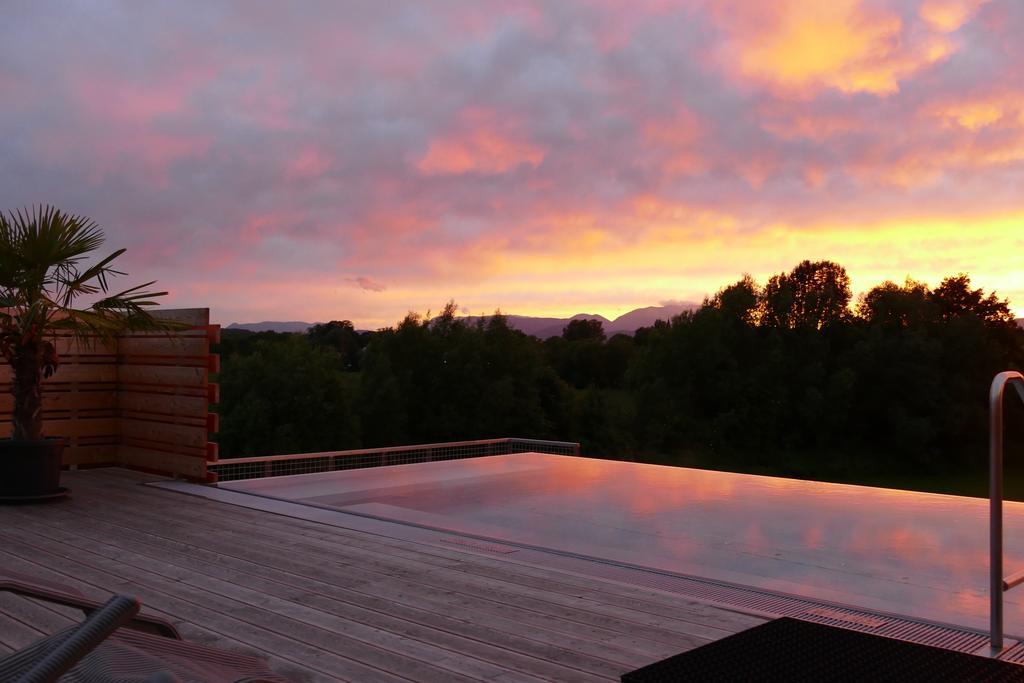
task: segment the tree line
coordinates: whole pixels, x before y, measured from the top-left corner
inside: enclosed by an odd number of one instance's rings
[[[987,434],[987,386],[997,371],[1024,368],[1024,336],[1006,300],[972,286],[968,275],[951,275],[934,288],[915,280],[882,283],[854,301],[847,272],[837,263],[806,261],[760,285],[748,275],[707,298],[699,308],[630,334],[606,337],[600,321],[572,320],[558,337],[541,340],[512,329],[500,313],[470,324],[458,318],[451,302],[435,317],[410,314],[395,326],[374,332],[357,332],[348,320],[316,325],[305,334],[225,333],[221,348],[221,449],[225,458],[511,436],[580,441],[586,455],[846,480],[871,472],[954,472],[984,465]],[[1024,415],[1011,407],[1009,425]]]

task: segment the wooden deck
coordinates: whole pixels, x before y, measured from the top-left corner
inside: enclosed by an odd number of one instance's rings
[[[171,619],[189,641],[262,655],[277,671],[298,681],[571,681],[616,680],[624,672],[761,623],[763,618],[653,590],[520,564],[485,553],[420,544],[295,519],[138,485],[154,477],[119,468],[66,473],[65,483],[74,493],[68,501],[45,505],[0,507],[0,567],[70,585],[99,600],[115,592],[136,594],[147,612]],[[62,611],[0,593],[0,656],[79,618]]]

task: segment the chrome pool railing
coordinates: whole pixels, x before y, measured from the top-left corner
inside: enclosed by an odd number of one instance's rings
[[[1016,572],[1007,577],[1003,577],[1003,462],[1004,440],[1004,397],[1008,386],[1014,386],[1020,398],[1024,402],[1024,375],[1018,372],[1010,371],[998,374],[991,385],[990,396],[990,480],[989,484],[990,502],[990,648],[993,655],[999,654],[1004,649],[1003,616],[1003,593],[1024,583],[1024,570]]]

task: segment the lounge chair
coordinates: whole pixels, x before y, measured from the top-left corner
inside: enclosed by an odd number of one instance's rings
[[[86,617],[83,623],[62,630],[0,660],[0,681],[23,683],[53,683],[57,680],[86,683],[289,683],[287,679],[272,672],[263,659],[229,652],[185,642],[173,625],[163,619],[138,616],[139,602],[130,596],[114,596],[104,604],[88,599],[73,589],[6,572],[0,575],[0,590],[31,598],[82,610]]]
[[[1009,662],[807,621],[783,617],[622,675],[621,683],[674,683],[678,681],[784,681],[788,683],[828,681],[834,683],[856,682],[891,683],[984,681],[988,683],[1024,683],[1024,666]]]

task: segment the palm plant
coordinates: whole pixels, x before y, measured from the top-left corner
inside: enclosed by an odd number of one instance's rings
[[[156,319],[147,309],[155,304],[154,299],[167,293],[146,290],[153,282],[110,294],[109,279],[122,274],[110,265],[126,250],[121,248],[90,266],[84,262],[103,244],[104,236],[96,223],[86,217],[68,214],[48,206],[0,216],[0,351],[13,370],[11,391],[14,399],[11,440],[18,442],[43,440],[42,399],[42,380],[57,371],[60,361],[55,341],[62,334],[86,345],[111,341],[120,333],[133,330],[168,330],[178,328],[176,324]],[[77,304],[81,296],[94,300],[83,308]]]

